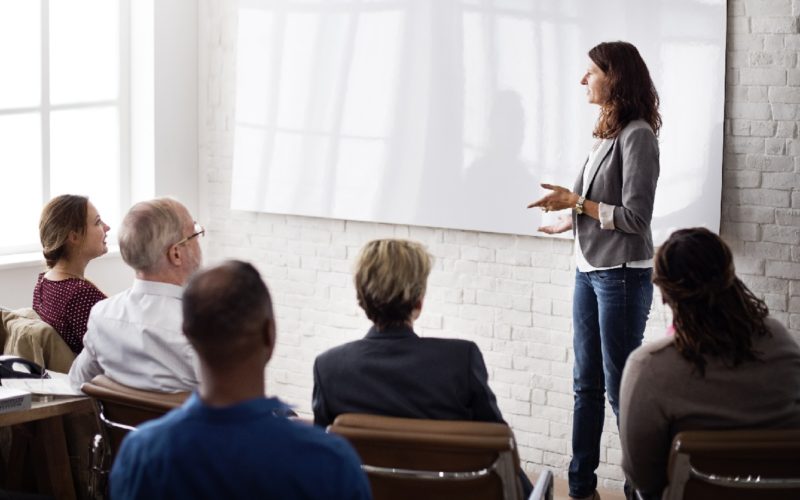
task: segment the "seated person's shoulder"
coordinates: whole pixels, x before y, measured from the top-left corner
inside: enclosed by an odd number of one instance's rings
[[[333,355],[351,350],[363,345],[366,343],[366,339],[359,339],[346,342],[342,344],[334,346],[325,351],[320,355]]]
[[[84,307],[91,309],[94,305],[107,299],[106,295],[90,282],[88,281],[80,281],[73,290],[69,300],[70,306],[79,308]]]
[[[75,280],[76,285],[75,287],[76,293],[89,294],[99,295],[105,298],[105,294],[92,282],[88,280]]]
[[[317,356],[316,361],[319,363],[323,363],[329,360],[337,359],[343,356],[345,356],[357,349],[361,345],[363,345],[363,339],[348,342],[328,349]]]
[[[630,358],[639,361],[645,361],[649,358],[656,356],[669,356],[677,354],[675,347],[674,336],[666,336],[664,337],[649,341],[644,343],[630,354]]]
[[[97,311],[101,311],[104,309],[115,307],[115,305],[119,304],[127,300],[127,290],[122,292],[106,297],[96,303],[95,307]]]
[[[92,316],[106,319],[127,321],[139,319],[140,312],[149,302],[143,300],[141,296],[136,296],[129,288],[97,302],[92,309]],[[175,307],[176,314],[181,310]]]
[[[625,370],[631,373],[636,372],[638,376],[655,377],[657,378],[662,376],[661,372],[673,372],[681,367],[684,369],[691,369],[688,364],[678,351],[675,345],[675,341],[673,336],[667,336],[646,342],[636,349],[630,354],[625,366]]]
[[[767,328],[778,343],[784,343],[791,347],[800,351],[800,345],[795,338],[791,335],[783,324],[775,318],[769,316],[765,318],[764,322]]]
[[[172,411],[158,419],[142,424],[135,433],[129,433],[124,444],[127,457],[139,463],[151,463],[155,460],[168,462],[203,452],[197,446],[197,440],[205,439],[204,434],[209,428],[209,420],[207,415],[198,417],[189,409],[182,407]],[[296,421],[282,417],[270,417],[262,416],[258,425],[251,427],[249,432],[255,432],[259,429],[263,439],[267,439],[273,443],[275,447],[293,455],[293,459],[303,458],[326,470],[340,470],[360,467],[360,460],[348,442],[342,437],[326,433],[323,429],[306,422]],[[243,435],[235,432],[230,446],[241,446],[240,440]],[[219,444],[226,442],[228,438],[217,436],[211,439]],[[213,425],[218,432],[224,428],[221,421]],[[202,459],[210,459],[205,454]]]
[[[470,348],[473,346],[478,347],[473,341],[464,339],[435,337],[431,337],[420,337],[420,340],[427,343],[451,347],[464,348]]]
[[[473,350],[480,351],[476,343],[472,341],[463,339],[454,339],[435,337],[420,337],[423,346],[424,345],[431,348],[445,350],[452,352],[468,352]]]
[[[444,359],[465,359],[481,355],[480,350],[474,342],[462,339],[453,339],[433,337],[416,337],[412,339],[402,339],[403,352],[418,352],[423,355],[420,359],[432,356],[438,356]],[[326,372],[330,370],[337,370],[342,364],[342,359],[357,359],[371,354],[376,345],[374,340],[368,339],[362,339],[334,347],[317,356],[315,363],[318,369]],[[393,344],[386,344],[386,348],[390,350],[394,349]],[[385,352],[382,348],[379,352]]]

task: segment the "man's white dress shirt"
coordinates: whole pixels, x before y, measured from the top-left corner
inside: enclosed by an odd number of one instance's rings
[[[70,383],[77,389],[85,382],[102,373],[119,383],[139,389],[168,392],[193,391],[199,384],[196,354],[181,330],[182,320],[182,296],[183,288],[172,284],[135,279],[132,288],[97,303],[91,310],[84,339],[84,348],[74,362],[69,373]]]

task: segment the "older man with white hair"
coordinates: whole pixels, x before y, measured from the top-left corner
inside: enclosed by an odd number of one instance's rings
[[[321,428],[285,418],[292,411],[279,399],[265,397],[264,371],[274,351],[277,336],[272,300],[266,284],[252,265],[241,261],[229,261],[211,269],[199,272],[189,281],[183,296],[183,332],[197,351],[202,375],[201,385],[182,407],[159,419],[148,422],[126,437],[115,459],[110,478],[110,496],[115,500],[160,499],[247,499],[366,500],[371,498],[369,482],[361,468],[358,456],[344,439],[324,432]]]
[[[140,389],[168,392],[192,391],[199,385],[196,354],[181,331],[183,286],[201,265],[202,255],[198,240],[206,231],[194,221],[186,206],[171,198],[158,198],[135,204],[124,217],[119,232],[120,250],[124,261],[136,271],[133,286],[127,290],[97,303],[91,310],[84,340],[84,348],[73,364],[69,374],[70,382],[76,389],[99,374],[104,374],[119,383]]]

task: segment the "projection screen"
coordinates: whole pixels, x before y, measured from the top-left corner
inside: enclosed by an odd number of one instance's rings
[[[555,216],[524,208],[542,194],[541,181],[572,187],[593,142],[592,132],[599,108],[587,103],[585,88],[578,84],[588,65],[588,50],[601,41],[626,40],[637,46],[648,65],[660,95],[663,126],[660,136],[661,166],[653,221],[654,239],[657,245],[675,228],[702,225],[718,232],[720,212],[726,23],[725,0],[449,0],[240,0],[238,15],[236,109],[231,209],[528,235]]]

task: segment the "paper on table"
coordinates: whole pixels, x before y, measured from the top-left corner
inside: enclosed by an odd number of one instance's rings
[[[63,373],[47,371],[51,378],[47,379],[27,378],[8,378],[2,379],[2,386],[10,388],[25,390],[34,394],[57,395],[84,395],[82,392],[74,390],[70,385],[68,375]]]

